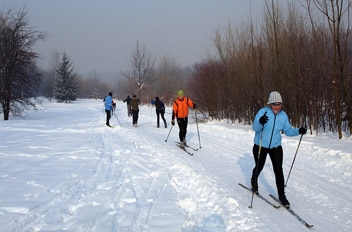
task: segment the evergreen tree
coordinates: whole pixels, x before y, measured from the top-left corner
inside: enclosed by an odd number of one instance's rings
[[[60,63],[58,68],[56,70],[57,74],[57,78],[55,79],[54,92],[54,97],[60,102],[65,102],[65,103],[76,100],[76,96],[78,85],[75,79],[75,75],[73,73],[73,68],[69,58],[66,54],[67,53],[63,52],[62,62]]]

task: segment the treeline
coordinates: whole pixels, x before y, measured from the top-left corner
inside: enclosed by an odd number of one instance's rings
[[[0,97],[1,111],[4,115],[4,119],[8,120],[10,112],[14,115],[18,115],[29,106],[35,108],[36,104],[29,100],[36,96],[59,97],[64,102],[76,99],[76,97],[101,99],[112,90],[115,99],[123,99],[128,95],[136,94],[142,103],[148,103],[153,98],[157,96],[166,103],[172,103],[178,89],[183,89],[197,104],[204,115],[213,119],[225,119],[250,125],[258,109],[266,105],[268,94],[275,90],[280,92],[283,97],[285,111],[289,114],[293,126],[307,126],[311,133],[318,133],[320,129],[337,133],[340,139],[345,132],[349,136],[352,131],[352,80],[350,11],[352,6],[349,1],[337,0],[289,0],[286,6],[280,6],[276,0],[267,0],[261,17],[254,20],[251,16],[247,22],[235,27],[229,22],[226,28],[217,31],[212,38],[215,52],[191,67],[182,67],[171,57],[163,57],[157,62],[138,41],[129,58],[130,62],[130,70],[121,70],[121,76],[107,80],[94,73],[87,77],[83,77],[74,73],[74,65],[67,58],[68,66],[60,70],[65,61],[58,52],[53,54],[51,67],[40,73],[36,66],[36,60],[39,56],[32,48],[37,41],[45,38],[45,33],[33,31],[30,26],[25,9],[21,9],[17,12],[9,11],[0,11]],[[71,96],[61,96],[66,83],[72,83],[73,87]],[[63,78],[62,85],[58,86],[58,78]]]
[[[109,92],[113,92],[113,97],[118,100],[125,99],[129,94],[130,98],[135,93],[142,103],[148,103],[157,96],[166,103],[172,103],[176,94],[177,90],[185,87],[192,73],[189,67],[183,68],[176,62],[174,58],[165,56],[160,58],[158,62],[148,52],[145,46],[140,44],[138,40],[135,49],[131,52],[130,63],[130,68],[107,78],[101,76],[98,72],[93,72],[85,76],[75,73],[72,74],[78,87],[76,93],[77,98],[86,98],[103,99]],[[55,98],[54,92],[54,88],[56,81],[60,76],[56,69],[63,64],[61,53],[55,52],[52,54],[51,65],[47,70],[43,71],[41,86],[39,91],[40,95],[49,98]],[[72,62],[72,68],[75,66]]]
[[[283,95],[284,109],[289,115],[292,125],[299,127],[306,126],[313,132],[318,133],[321,127],[324,131],[338,132],[340,139],[343,132],[351,136],[352,128],[352,79],[351,46],[349,12],[351,7],[349,3],[342,4],[344,1],[332,0],[306,0],[305,8],[295,6],[296,1],[290,1],[285,9],[272,0],[271,4],[267,4],[262,18],[257,21],[250,20],[239,28],[233,29],[229,23],[228,27],[222,31],[218,31],[212,40],[217,53],[196,65],[190,84],[197,102],[210,117],[217,119],[227,119],[244,123],[251,124],[258,109],[266,105],[268,94],[275,89]]]

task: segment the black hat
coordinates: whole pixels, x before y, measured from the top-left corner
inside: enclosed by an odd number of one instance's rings
[[[134,97],[136,97],[135,93],[133,96]]]
[[[109,92],[109,95],[112,96],[113,95],[112,92]]]

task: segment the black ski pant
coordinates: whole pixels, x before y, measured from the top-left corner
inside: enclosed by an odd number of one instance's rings
[[[282,167],[283,161],[283,151],[282,146],[275,147],[270,149],[262,147],[260,152],[259,163],[258,161],[259,147],[258,145],[254,145],[252,150],[256,166],[254,168],[252,172],[252,176],[251,180],[257,182],[258,177],[264,166],[266,161],[266,157],[268,153],[269,155],[272,163],[273,169],[275,175],[277,190],[279,196],[285,194],[284,189],[284,176]],[[258,168],[258,170],[255,169]],[[256,174],[257,171],[257,176]]]
[[[187,130],[188,121],[188,117],[184,117],[186,118],[177,118],[177,121],[179,129],[179,136],[180,142],[187,140],[184,138],[186,138]]]
[[[161,117],[164,122],[165,129],[166,127],[166,121],[164,117],[164,113],[166,113],[162,110],[156,110],[157,120],[157,127],[161,126],[160,125],[160,115]]]
[[[111,111],[109,110],[105,110],[106,114],[106,125],[110,125],[109,122],[109,121],[111,117]]]
[[[139,110],[132,110],[132,113],[133,125],[135,125],[139,122],[138,121]]]

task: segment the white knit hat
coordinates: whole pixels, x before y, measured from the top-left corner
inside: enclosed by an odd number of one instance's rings
[[[275,91],[274,91],[270,93],[268,100],[268,104],[277,103],[277,102],[282,103],[282,98],[279,92]]]

